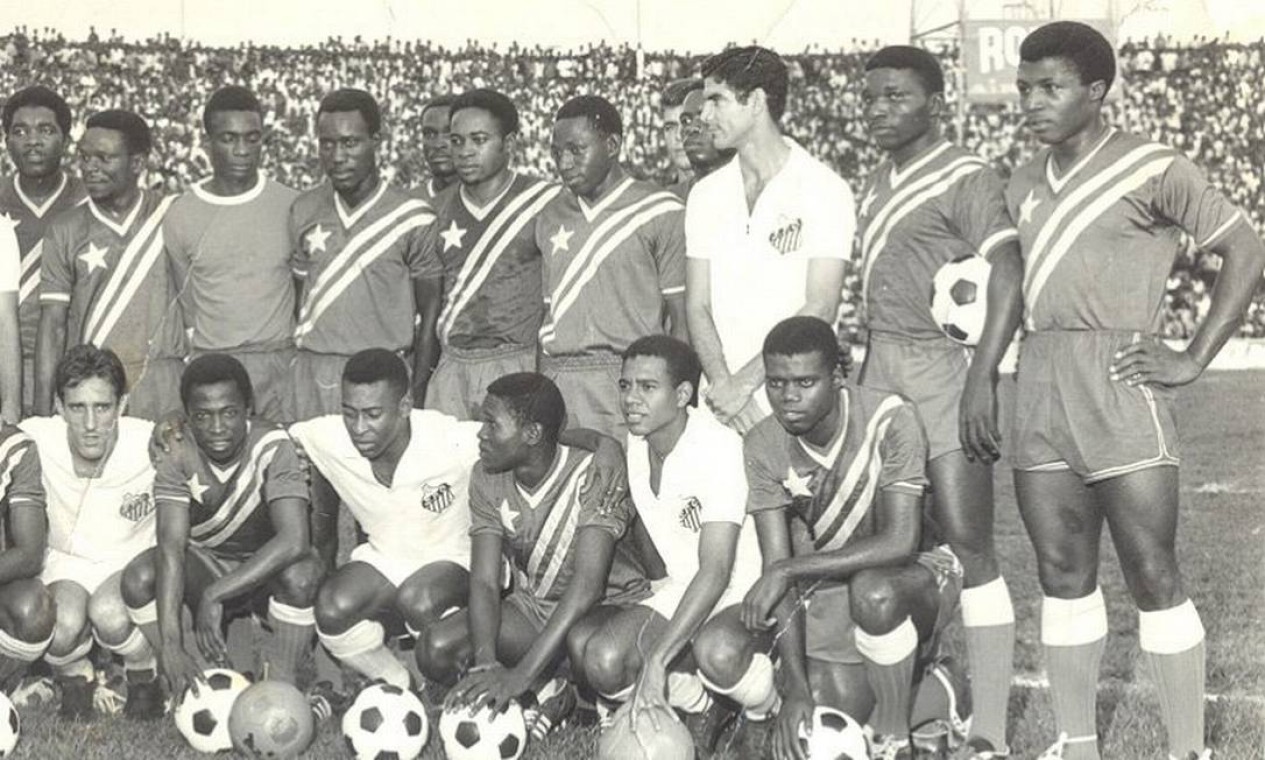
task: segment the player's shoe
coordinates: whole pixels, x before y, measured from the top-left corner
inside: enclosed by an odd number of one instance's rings
[[[720,738],[729,727],[733,725],[737,717],[737,713],[719,700],[714,700],[708,708],[698,713],[684,713],[682,718],[693,739],[699,757],[708,757],[713,753]]]
[[[128,718],[138,720],[154,720],[162,717],[165,712],[163,689],[155,671],[147,670],[127,673],[127,696],[122,712]]]
[[[340,691],[329,681],[319,681],[309,688],[307,696],[309,705],[318,724],[334,719],[343,713],[351,703],[351,697]]]
[[[913,748],[910,738],[893,735],[876,735],[871,739],[870,750],[871,760],[913,760]]]
[[[972,737],[959,747],[950,756],[950,760],[991,760],[1010,757],[1010,750],[1008,746],[996,748],[986,739],[979,737]]]
[[[61,702],[58,713],[62,719],[76,721],[90,721],[95,717],[94,702],[94,697],[96,690],[96,682],[85,677],[67,677],[58,679],[61,692]]]
[[[555,678],[548,681],[537,690],[529,693],[530,697],[524,700],[524,716],[530,736],[535,740],[541,740],[566,720],[576,708],[577,698],[575,687],[565,678]]]
[[[1097,742],[1098,738],[1096,735],[1074,737],[1070,737],[1065,733],[1060,733],[1055,743],[1045,750],[1042,754],[1038,756],[1037,760],[1063,760],[1065,748],[1071,745],[1084,743]]]

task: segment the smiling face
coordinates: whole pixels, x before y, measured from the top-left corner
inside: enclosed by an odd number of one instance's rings
[[[558,120],[554,125],[551,146],[551,153],[560,177],[567,188],[579,197],[592,198],[609,174],[618,156],[618,138],[604,135],[595,129],[587,117],[582,116]]]
[[[216,111],[210,115],[207,148],[214,176],[237,181],[247,181],[255,177],[261,164],[264,135],[262,119],[259,114],[252,111]]]
[[[367,123],[359,111],[321,113],[317,120],[319,154],[322,167],[334,188],[341,193],[351,194],[371,180],[376,173],[376,152],[379,140],[377,135],[371,134]]]
[[[204,385],[195,386],[191,389],[186,411],[194,438],[198,446],[210,459],[218,464],[227,464],[236,460],[241,452],[248,434],[249,410],[236,383],[228,380]]]
[[[889,152],[899,152],[912,148],[929,135],[943,107],[943,98],[940,94],[929,95],[917,73],[909,69],[879,68],[867,72],[861,96],[865,120],[870,136],[880,147]]]
[[[65,147],[66,136],[62,131],[52,110],[42,106],[23,106],[14,112],[12,122],[6,137],[8,152],[21,176],[38,179],[50,176],[60,169]]]
[[[400,395],[385,379],[371,383],[342,383],[342,415],[345,427],[354,446],[361,455],[370,460],[376,459],[389,449],[407,428],[412,403],[408,393]]]
[[[87,130],[79,143],[78,153],[81,175],[88,194],[96,203],[107,203],[117,197],[123,196],[136,186],[144,163],[144,156],[133,156],[128,151],[123,133],[112,129],[93,127]]]
[[[452,118],[450,137],[452,156],[457,173],[463,184],[478,185],[497,176],[508,167],[516,139],[514,135],[502,135],[500,125],[492,113],[481,108],[468,107],[457,111]]]
[[[822,353],[815,352],[789,355],[766,354],[764,358],[767,394],[774,415],[786,431],[797,436],[813,436],[834,424],[830,421],[838,417],[839,393],[843,380],[840,369],[830,367]],[[833,436],[834,430],[828,430],[823,437],[828,440]]]
[[[648,436],[668,426],[684,415],[693,391],[689,382],[674,384],[666,359],[658,356],[634,356],[624,361],[619,382],[621,408],[631,434],[643,437]]]
[[[1044,145],[1057,145],[1077,136],[1093,125],[1100,112],[1107,85],[1100,80],[1086,84],[1082,83],[1080,73],[1072,62],[1064,58],[1050,57],[1031,62],[1025,60],[1019,64],[1016,83],[1025,125]]]
[[[65,388],[56,402],[56,409],[67,425],[68,442],[72,453],[77,459],[91,463],[99,463],[107,457],[117,437],[117,425],[123,400],[117,396],[114,386],[106,379],[101,377],[88,377],[74,386]]]

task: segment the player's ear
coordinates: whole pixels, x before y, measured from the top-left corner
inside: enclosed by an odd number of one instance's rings
[[[532,446],[538,445],[543,439],[543,428],[541,424],[533,421],[523,425],[521,429],[521,435],[523,440],[527,445]]]
[[[1104,102],[1108,87],[1104,80],[1095,80],[1089,84],[1089,100],[1098,102],[1100,105]]]
[[[55,393],[53,401],[53,410],[56,415],[64,417],[64,405],[61,397],[59,393]]]
[[[939,92],[930,94],[928,100],[928,113],[934,118],[938,118],[944,113],[946,105],[944,93]]]
[[[688,407],[695,394],[695,385],[687,380],[680,383],[676,386],[676,399],[678,408],[684,408]]]
[[[617,160],[620,155],[622,147],[622,136],[617,134],[611,134],[606,136],[607,145],[610,156]]]

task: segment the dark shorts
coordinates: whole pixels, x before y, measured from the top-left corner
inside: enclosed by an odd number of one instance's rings
[[[553,380],[565,401],[567,412],[567,428],[586,428],[623,441],[628,433],[622,412],[618,385],[623,361],[620,356],[612,353],[583,356],[542,357],[541,373]]]
[[[437,410],[463,420],[477,420],[480,416],[480,409],[489,384],[507,374],[534,370],[536,363],[535,348],[514,345],[488,349],[464,349],[444,347],[440,360],[428,383],[424,408]]]
[[[341,413],[341,378],[343,369],[350,356],[336,354],[321,354],[298,349],[295,354],[290,377],[290,420],[302,421],[329,414]]]

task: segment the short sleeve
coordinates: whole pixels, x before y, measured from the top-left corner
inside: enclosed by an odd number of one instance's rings
[[[856,204],[851,190],[846,181],[823,166],[817,167],[823,176],[815,184],[816,200],[813,206],[812,218],[805,220],[806,245],[803,250],[806,257],[845,260],[850,259],[856,230]]]
[[[419,199],[411,199],[409,203],[419,203],[424,205],[424,211],[415,212],[424,218],[424,223],[410,231],[405,240],[405,257],[412,279],[437,279],[442,277],[443,269],[435,241],[437,237],[435,215],[429,205]]]
[[[1179,154],[1160,177],[1158,190],[1153,201],[1155,213],[1180,227],[1190,234],[1202,250],[1211,247],[1236,225],[1247,221],[1245,215],[1218,190],[1209,183],[1192,162]]]
[[[496,490],[494,480],[502,476],[488,473],[481,468],[475,468],[471,475],[469,490],[470,524],[469,535],[474,536],[482,534],[504,536],[504,529],[501,520],[495,492]]]
[[[301,223],[298,217],[299,204],[297,200],[291,205],[288,217],[288,227],[291,250],[290,255],[290,265],[293,275],[300,279],[306,279],[310,271],[311,261],[309,256],[303,245]]]
[[[274,453],[264,475],[263,496],[268,503],[287,498],[297,498],[306,502],[310,500],[307,474],[304,466],[297,454],[294,442],[287,437],[274,444]]]
[[[791,501],[782,483],[783,473],[776,469],[773,454],[775,447],[767,425],[759,424],[748,433],[744,441],[744,461],[747,489],[746,511],[750,513],[783,508],[789,505]]]
[[[743,476],[743,459],[741,438],[727,428],[718,431],[707,451],[707,460],[692,463],[701,481],[699,490],[700,508],[699,517],[700,523],[719,522],[729,522],[741,525],[745,519],[748,490],[746,480]]]
[[[0,219],[0,293],[15,292],[19,291],[21,266],[20,262],[21,254],[15,226],[4,219]]]
[[[156,502],[176,505],[185,508],[190,507],[191,495],[188,481],[190,477],[187,465],[188,449],[192,444],[186,440],[179,449],[164,456],[158,461],[155,470],[153,490]]]
[[[921,495],[927,486],[926,469],[927,442],[923,427],[912,405],[905,403],[893,411],[880,445],[882,465],[878,480],[878,489],[883,490],[888,489]]]
[[[11,507],[30,507],[41,509],[46,508],[46,497],[42,482],[42,472],[37,447],[34,440],[18,447],[11,453],[7,465],[9,472],[7,493],[0,494],[0,497],[7,498]]]
[[[1018,233],[1007,209],[1002,181],[992,169],[985,167],[962,178],[957,184],[952,195],[951,215],[950,224],[961,239],[972,246],[979,255],[989,259],[1005,242],[1018,240]]]
[[[69,237],[63,225],[53,223],[45,234],[43,242],[40,269],[40,294],[39,299],[41,303],[70,303],[74,282],[74,272],[71,262],[71,255]]]
[[[660,291],[665,296],[684,294],[685,288],[685,264],[686,254],[685,213],[684,208],[666,213],[656,220],[656,238],[654,248]]]

